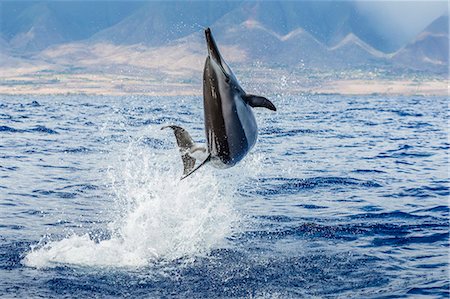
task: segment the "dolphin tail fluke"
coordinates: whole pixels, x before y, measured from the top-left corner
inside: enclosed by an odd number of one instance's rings
[[[183,176],[184,176],[190,173],[195,166],[196,160],[196,159],[192,157],[187,153],[186,153],[181,156],[182,158],[184,170],[183,171]]]
[[[184,173],[180,180],[182,180],[189,176],[199,169],[201,167],[211,160],[211,154],[209,154],[207,158],[202,162],[194,169],[188,173]]]
[[[195,166],[197,160],[193,154],[198,151],[203,152],[207,149],[197,146],[192,139],[189,133],[184,129],[178,126],[172,125],[168,125],[170,126],[165,126],[160,129],[172,128],[180,151],[184,169],[182,179],[184,179],[195,171],[201,166],[205,164],[210,158],[209,155],[206,160],[201,163],[196,169]]]

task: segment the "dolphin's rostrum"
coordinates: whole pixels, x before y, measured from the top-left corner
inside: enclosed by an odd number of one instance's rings
[[[216,43],[209,28],[206,28],[205,34],[208,52],[204,68],[203,81],[204,116],[207,145],[206,149],[196,145],[186,130],[177,126],[165,126],[173,129],[181,154],[184,166],[183,179],[208,162],[217,168],[227,168],[233,166],[244,158],[257,141],[257,125],[251,107],[263,107],[276,111],[275,106],[266,98],[249,94],[243,90],[232,71],[220,54]],[[198,153],[204,153],[203,161],[195,168],[196,161],[199,160]]]

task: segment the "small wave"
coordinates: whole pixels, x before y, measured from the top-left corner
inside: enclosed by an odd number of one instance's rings
[[[399,211],[391,211],[393,212],[372,213],[368,213],[358,214],[347,216],[351,219],[382,219],[387,218],[406,219],[418,219],[423,218],[426,216],[414,215],[415,214]]]
[[[268,127],[263,129],[262,129],[260,133],[258,133],[262,136],[267,135],[273,137],[287,137],[299,135],[322,133],[320,132],[331,131],[329,130],[321,130],[319,131],[305,128],[301,128],[289,130],[284,130],[279,128],[273,127]]]
[[[436,281],[432,281],[431,285],[430,287],[427,283],[426,285],[416,286],[409,289],[406,293],[407,295],[411,297],[436,298],[449,298],[450,292],[449,293],[450,286],[448,282],[448,280],[443,280],[445,281],[444,283]]]
[[[425,122],[411,122],[406,125],[401,127],[415,129],[423,128],[426,128],[427,130],[427,132],[434,131],[429,128],[434,126],[433,125],[429,123]]]
[[[21,132],[22,130],[17,129],[7,126],[0,126],[0,132],[10,132],[14,133],[17,132]]]
[[[450,194],[450,187],[443,185],[436,185],[432,186],[424,186],[412,188],[404,188],[401,192],[383,195],[385,197],[400,198],[404,197],[425,198],[430,198],[443,196],[444,197],[448,197]]]
[[[69,199],[74,198],[77,196],[77,193],[65,192],[54,191],[48,190],[33,190],[32,192],[36,194],[53,197],[55,196],[59,198]]]
[[[80,192],[83,192],[87,190],[97,190],[99,187],[95,185],[89,184],[76,184],[74,185],[68,185],[61,188],[56,189],[58,190],[75,189]]]
[[[11,195],[23,197],[39,198],[38,197],[38,195],[28,193],[14,192],[10,192],[7,194]]]
[[[46,168],[63,169],[74,171],[78,171],[83,169],[71,166],[64,166],[56,165],[40,164],[35,165],[41,167]]]
[[[90,107],[98,109],[109,108],[111,107],[107,105],[94,104],[90,103],[83,103],[79,105],[82,105],[80,106],[86,107]]]
[[[372,241],[374,246],[382,246],[403,245],[407,245],[417,243],[422,243],[431,244],[437,242],[444,241],[448,241],[449,237],[449,233],[447,232],[445,233],[437,233],[429,235],[421,236],[408,236],[404,237],[384,238],[376,238]]]
[[[424,114],[416,112],[409,110],[391,109],[386,110],[380,109],[380,111],[389,112],[394,113],[401,117],[422,117],[423,115]]]
[[[424,157],[429,157],[434,155],[434,153],[418,151],[414,151],[414,146],[413,146],[406,144],[398,147],[397,149],[393,149],[382,152],[375,157],[376,158],[400,158],[415,157],[419,158]]]
[[[265,220],[273,221],[278,222],[290,222],[294,220],[290,217],[282,215],[274,215],[272,216],[261,216],[258,218]]]
[[[384,171],[373,169],[355,169],[357,170],[353,170],[352,172],[359,173],[387,173]]]
[[[12,171],[16,171],[20,168],[16,166],[11,166],[9,167],[0,165],[0,171],[4,171],[7,172]]]
[[[448,215],[450,212],[450,207],[448,206],[437,206],[429,208],[415,210],[414,213],[431,212],[441,212]]]
[[[2,113],[0,113],[0,119],[3,120],[13,120],[13,116],[8,114]],[[0,108],[2,107],[0,103]]]
[[[268,229],[245,232],[245,238],[261,238],[265,239],[267,238],[272,240],[277,239],[282,239],[288,237],[315,239],[315,238],[328,239],[340,239],[348,241],[356,240],[358,235],[362,235],[367,231],[362,228],[352,225],[325,225],[309,222],[293,227],[283,227],[275,229]]]
[[[51,134],[58,134],[58,132],[54,130],[48,128],[44,126],[39,125],[31,129],[25,130],[28,132],[37,132]]]
[[[261,189],[256,191],[259,195],[290,194],[312,189],[329,187],[344,186],[367,187],[382,187],[379,183],[372,181],[363,181],[355,178],[337,177],[316,177],[305,179],[293,178],[282,178],[260,179],[260,183]]]
[[[82,147],[68,148],[61,150],[61,152],[66,153],[85,153],[92,152],[92,150],[88,148],[81,146]]]
[[[360,210],[367,212],[374,212],[381,211],[382,209],[381,207],[372,205],[367,205],[360,208]]]
[[[29,104],[29,106],[34,107],[40,107],[41,105],[38,101],[34,100]]]
[[[403,144],[405,145],[401,145],[396,149],[386,151],[389,152],[394,152],[406,150],[412,149],[415,147],[407,144]]]
[[[295,206],[306,208],[304,209],[314,209],[312,210],[319,209],[325,209],[329,207],[316,205],[310,204],[300,204]]]
[[[365,107],[356,107],[354,108],[347,108],[346,111],[378,111],[378,109],[377,108]]]
[[[263,230],[246,231],[241,238],[245,240],[250,239],[268,239],[272,240],[277,239],[292,238],[305,239],[337,239],[349,241],[353,241],[362,238],[369,241],[368,246],[378,246],[380,241],[393,242],[396,240],[403,240],[399,242],[416,242],[415,238],[408,241],[409,235],[420,230],[426,229],[433,230],[447,230],[447,223],[440,221],[432,223],[388,223],[375,221],[365,222],[358,222],[326,225],[314,222],[308,222],[293,226],[292,224],[299,220],[291,217],[286,219],[282,215],[280,220],[278,216],[266,217],[260,219],[268,220]],[[436,241],[440,241],[447,232],[443,234],[437,233]],[[426,239],[424,239],[422,243],[426,243]]]
[[[44,126],[41,126],[39,125],[33,128],[24,130],[20,129],[16,129],[8,126],[0,126],[0,132],[10,132],[14,133],[21,132],[19,133],[26,132],[38,132],[50,134],[57,134],[59,133],[55,131]]]
[[[21,225],[1,225],[0,227],[3,228],[5,228],[13,230],[21,230],[25,229],[25,226]]]
[[[425,152],[404,152],[389,154],[383,152],[376,156],[376,158],[394,158],[398,159],[399,158],[408,158],[406,157],[420,158],[430,157],[436,154],[433,153]]]

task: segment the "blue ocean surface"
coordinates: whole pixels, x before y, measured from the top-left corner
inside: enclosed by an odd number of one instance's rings
[[[0,297],[43,298],[109,298],[113,297],[182,298],[449,298],[449,182],[448,97],[410,97],[315,95],[277,95],[269,96],[278,109],[276,113],[263,109],[255,109],[260,134],[255,148],[240,164],[225,171],[206,166],[181,182],[182,164],[173,134],[159,128],[169,124],[182,125],[200,143],[205,141],[203,125],[203,105],[201,97],[101,96],[74,95],[60,96],[0,96]]]

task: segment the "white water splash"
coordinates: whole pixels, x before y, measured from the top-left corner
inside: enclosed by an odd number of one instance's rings
[[[184,181],[179,181],[182,165],[177,149],[153,149],[141,146],[137,140],[131,143],[109,173],[116,200],[114,210],[118,216],[110,224],[108,228],[112,235],[110,239],[97,242],[91,239],[88,234],[67,236],[64,240],[50,242],[32,249],[23,260],[24,265],[38,268],[55,266],[59,264],[71,264],[87,266],[144,266],[155,260],[169,260],[206,254],[213,248],[220,247],[233,232],[233,228],[239,218],[234,208],[233,202],[237,194],[237,188],[243,177],[233,172],[219,172],[208,166]],[[169,138],[173,137],[164,135],[160,138]],[[258,155],[253,161],[259,162]],[[158,134],[155,130],[149,134]]]

